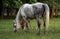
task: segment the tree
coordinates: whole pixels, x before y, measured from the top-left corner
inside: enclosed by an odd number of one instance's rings
[[[36,0],[30,0],[30,3],[36,3],[38,1]]]
[[[2,0],[0,0],[0,17],[2,17],[2,16],[3,4]]]
[[[56,12],[55,13],[57,17],[58,14],[58,1],[55,2],[57,2],[56,5]]]
[[[20,6],[25,3],[33,3],[38,2],[47,3],[49,5],[50,9],[52,9],[51,17],[52,16],[53,18],[54,11],[56,11],[55,14],[57,17],[58,13],[58,8],[60,8],[60,0],[56,1],[58,0],[0,0],[0,13],[2,10],[2,8],[10,8],[12,12],[13,8],[18,8],[18,10]],[[0,15],[2,14],[1,12]],[[8,12],[7,14],[9,14]]]

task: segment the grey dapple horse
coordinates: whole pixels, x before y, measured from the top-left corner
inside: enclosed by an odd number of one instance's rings
[[[44,25],[44,34],[46,31],[46,29],[49,24],[49,6],[47,4],[41,3],[35,3],[33,4],[25,4],[20,7],[15,19],[14,24],[14,31],[16,31],[21,27],[20,22],[21,19],[24,19],[26,27],[27,27],[27,31],[29,29],[28,26],[28,20],[26,19],[31,18],[35,18],[37,22],[38,29],[38,33],[40,33],[40,27],[41,25],[40,20],[40,16],[43,17]]]

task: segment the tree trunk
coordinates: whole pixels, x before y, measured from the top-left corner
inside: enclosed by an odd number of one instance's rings
[[[7,18],[9,18],[9,13],[10,11],[9,10],[11,9],[7,8]]]
[[[52,10],[51,17],[55,16],[54,15],[54,0],[53,0],[52,5]]]
[[[59,15],[58,14],[58,9],[56,8],[55,16]]]
[[[56,17],[58,14],[58,2],[56,1],[57,2],[56,6],[56,10],[55,15]]]
[[[52,17],[54,16],[54,8],[52,8],[51,18]]]
[[[0,0],[0,18],[2,18],[2,14],[3,6],[2,0]]]

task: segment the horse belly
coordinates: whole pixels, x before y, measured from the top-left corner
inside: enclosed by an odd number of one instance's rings
[[[33,13],[29,13],[29,11],[26,15],[28,16],[26,17],[33,18],[34,16],[34,14]]]

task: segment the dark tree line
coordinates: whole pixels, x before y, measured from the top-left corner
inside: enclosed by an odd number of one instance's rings
[[[2,15],[2,11],[3,5],[2,0],[0,0],[0,18]]]
[[[57,10],[60,5],[59,6],[60,2],[59,3],[60,0],[0,0],[0,19],[2,16],[2,19],[4,15],[7,16],[8,19],[10,15],[11,16],[12,15],[13,17],[13,13],[15,13],[14,17],[15,16],[19,8],[22,4],[28,3],[32,4],[30,3],[40,2],[47,3],[49,6],[51,10],[51,16],[55,15],[54,14],[54,11],[56,11],[56,17],[58,13],[57,14],[58,11]],[[7,14],[8,15],[6,15],[6,14]]]

